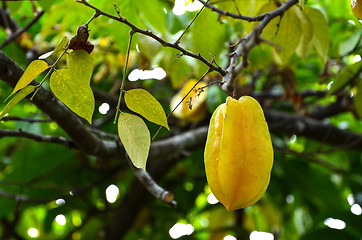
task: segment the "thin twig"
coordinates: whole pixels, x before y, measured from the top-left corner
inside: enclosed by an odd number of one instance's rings
[[[115,118],[113,124],[115,124],[117,119],[118,114],[120,111],[120,105],[121,103],[124,86],[126,73],[128,65],[129,60],[129,56],[132,42],[132,39],[135,32],[132,29],[129,33],[130,36],[129,39],[128,47],[127,52],[125,65],[123,75],[122,82],[121,84],[119,97],[117,106],[116,111]]]
[[[63,145],[69,148],[76,148],[76,146],[73,141],[70,140],[63,137],[57,136],[40,135],[24,131],[20,129],[16,131],[14,130],[0,129],[0,138],[7,137],[21,137],[33,140],[37,142],[45,142],[58,144]]]
[[[196,54],[189,51],[177,44],[168,42],[162,38],[153,33],[152,31],[139,28],[127,20],[126,18],[119,15],[119,11],[118,13],[117,11],[118,17],[107,13],[102,11],[96,7],[92,5],[85,0],[81,0],[77,1],[79,2],[90,8],[91,8],[98,12],[102,15],[114,20],[125,24],[130,27],[133,31],[150,37],[154,39],[160,43],[163,47],[169,47],[178,50],[182,53],[182,55],[188,56],[199,60],[208,66],[211,70],[219,72],[223,77],[226,73],[226,71],[220,67],[219,66],[215,66],[213,62],[206,59],[199,54]]]
[[[233,18],[243,20],[247,20],[245,21],[252,22],[261,21],[265,18],[267,14],[266,13],[258,16],[253,17],[241,15],[236,5],[236,7],[239,14],[235,14],[224,10],[222,10],[210,4],[205,4],[206,2],[202,0],[197,0],[200,2],[206,6],[206,7],[215,12],[221,15],[227,16]]]
[[[9,117],[4,117],[0,120],[3,121],[18,121],[32,123],[46,123],[53,122],[53,120],[49,119],[39,119],[27,118],[19,117],[15,117],[7,116]]]
[[[37,22],[44,13],[44,11],[42,10],[23,28],[18,30],[6,39],[5,40],[0,46],[0,49],[2,49],[24,32],[28,30],[31,26]]]
[[[177,45],[180,43],[181,39],[186,32],[190,27],[199,15],[205,7],[205,5],[210,1],[208,0],[207,1],[203,6],[198,12],[189,24],[185,29],[180,36],[175,42],[176,46]]]
[[[210,68],[209,70],[208,68],[207,72],[205,72],[203,76],[198,80],[188,92],[182,99],[174,108],[168,115],[167,118],[168,121],[169,118],[179,106],[187,97],[194,89],[203,79],[207,74],[211,72]],[[152,138],[152,142],[154,139],[158,134],[162,128],[164,126],[160,126],[158,130]]]

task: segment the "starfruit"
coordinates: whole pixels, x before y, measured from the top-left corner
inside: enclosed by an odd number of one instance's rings
[[[226,98],[226,103],[221,104],[214,112],[210,121],[209,129],[205,148],[204,157],[206,175],[209,186],[217,199],[230,211],[251,206],[259,200],[266,190],[269,184],[273,160],[273,149],[269,131],[262,108],[254,98],[248,96],[244,96],[237,100],[230,97]]]

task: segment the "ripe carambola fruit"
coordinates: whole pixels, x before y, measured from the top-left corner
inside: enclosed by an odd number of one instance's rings
[[[250,206],[257,202],[265,192],[269,184],[271,171],[273,163],[273,150],[269,130],[261,106],[253,97],[245,96],[237,100],[230,97],[214,111],[210,122],[207,140],[205,148],[204,157],[207,180],[212,192],[219,201],[230,211]]]
[[[351,1],[351,6],[353,13],[358,19],[362,20],[362,0],[351,0],[350,3]]]

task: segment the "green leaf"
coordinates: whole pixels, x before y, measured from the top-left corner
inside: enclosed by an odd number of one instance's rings
[[[158,31],[162,33],[164,33],[166,29],[166,14],[163,9],[164,9],[164,6],[157,0],[148,0],[146,1],[134,1],[134,2],[137,6],[141,19],[144,18],[146,23],[148,23]]]
[[[357,86],[357,92],[354,98],[354,103],[355,109],[359,117],[362,119],[362,81],[359,81],[358,85]]]
[[[36,87],[32,85],[28,85],[17,93],[9,102],[4,109],[0,114],[0,119],[4,117],[6,113],[8,113],[14,106],[28,95],[35,90]]]
[[[58,44],[54,50],[41,55],[39,58],[40,59],[45,59],[52,55],[52,54],[58,52],[56,51],[62,50],[67,46],[69,41],[68,42],[68,37],[66,36],[64,36]]]
[[[147,91],[143,89],[133,89],[125,92],[124,96],[127,107],[131,110],[141,115],[148,120],[159,125],[163,126],[169,130],[169,127],[167,121],[166,115],[160,103]]]
[[[218,58],[219,53],[223,50],[226,37],[226,30],[225,25],[216,20],[218,20],[218,14],[207,10],[209,9],[204,9],[200,14],[192,26],[190,30],[191,34],[191,39],[194,52],[199,53],[205,58],[208,59],[212,56],[216,56],[216,62],[220,62]],[[202,65],[198,66],[197,73],[202,74],[207,70],[206,66]],[[209,25],[212,24],[212,27]]]
[[[335,93],[347,84],[349,81],[354,80],[355,80],[355,75],[359,73],[362,69],[362,61],[360,61],[351,65],[346,66],[339,75],[335,81],[331,84],[329,89],[328,94],[333,94]]]
[[[276,44],[281,47],[281,51],[277,53],[281,59],[283,63],[286,63],[289,58],[296,50],[301,40],[302,34],[302,28],[301,23],[298,17],[294,8],[292,8],[285,12],[282,18],[275,41]]]
[[[91,89],[89,85],[85,84],[81,84],[71,77],[70,71],[67,69],[56,70],[51,76],[50,79],[50,87],[56,97],[60,100],[75,113],[81,117],[85,119],[91,124],[92,120],[92,116],[94,111],[95,105],[95,100]]]
[[[330,42],[329,29],[327,21],[325,17],[320,10],[306,6],[304,10],[306,15],[309,19],[311,22],[313,26],[313,36],[312,43],[316,50],[319,55],[326,61],[328,54]]]
[[[132,114],[126,113],[121,112],[118,121],[118,134],[122,143],[134,166],[138,168],[146,169],[146,164],[149,152],[150,145],[151,141],[150,137],[150,133],[147,127],[142,118]]]
[[[78,84],[85,85],[89,86],[91,77],[93,72],[93,68],[92,59],[90,55],[86,51],[82,50],[77,50],[68,54],[67,63],[68,68],[69,70],[70,78]]]
[[[14,94],[14,93],[30,84],[32,81],[44,71],[49,68],[48,64],[45,61],[41,60],[36,60],[32,62],[31,62],[19,80],[10,96]]]
[[[46,11],[50,9],[50,8],[54,3],[54,1],[52,0],[41,0],[43,1],[39,1],[38,3],[42,8],[45,12]]]

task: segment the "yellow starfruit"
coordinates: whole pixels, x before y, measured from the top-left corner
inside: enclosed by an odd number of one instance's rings
[[[269,184],[273,160],[273,149],[269,131],[262,108],[254,98],[245,95],[238,100],[228,97],[225,103],[221,104],[214,112],[210,121],[208,135],[204,154],[204,158],[207,181],[215,197],[230,211],[251,206],[259,200],[266,190]]]
[[[362,18],[362,0],[352,0],[350,1],[352,10],[354,15],[359,19],[361,20]]]

